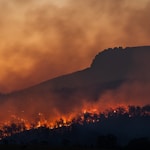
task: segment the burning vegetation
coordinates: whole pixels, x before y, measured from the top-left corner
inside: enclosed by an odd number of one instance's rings
[[[89,111],[84,109],[82,112],[75,115],[70,115],[73,117],[60,117],[60,119],[57,119],[53,122],[51,122],[45,118],[44,114],[40,113],[30,122],[30,121],[16,116],[14,115],[11,116],[11,120],[3,122],[1,122],[0,127],[0,138],[1,140],[5,138],[13,135],[17,133],[20,133],[27,130],[37,129],[42,127],[47,128],[51,130],[55,130],[54,129],[66,127],[66,128],[71,129],[72,125],[77,124],[82,125],[80,126],[87,124],[101,123],[103,120],[107,120],[113,118],[125,117],[125,118],[144,117],[149,117],[150,115],[150,105],[146,105],[142,106],[126,106],[128,107],[120,106],[115,108],[111,108],[104,110],[106,111],[100,112],[99,110],[95,109],[93,109]]]
[[[0,94],[1,105],[0,106],[1,111],[0,118],[0,144],[6,139],[13,139],[17,143],[29,143],[35,139],[41,140],[41,133],[36,133],[41,131],[41,129],[46,129],[46,138],[46,142],[51,145],[57,145],[59,140],[60,141],[66,138],[64,131],[67,131],[67,138],[73,144],[80,143],[84,140],[84,144],[89,144],[89,138],[97,137],[103,134],[110,133],[117,134],[118,137],[122,136],[122,141],[126,138],[130,139],[134,137],[138,137],[150,135],[149,130],[150,107],[149,102],[150,96],[149,92],[150,86],[150,73],[147,63],[149,65],[150,47],[146,46],[146,47],[121,48],[107,49],[100,53],[94,58],[93,62],[89,68],[66,75],[61,76],[41,83],[32,87],[18,91],[6,94]],[[55,131],[60,131],[64,134],[55,134]],[[74,126],[77,126],[77,130],[74,130]],[[19,135],[19,139],[15,137]],[[91,144],[95,143],[91,140]]]

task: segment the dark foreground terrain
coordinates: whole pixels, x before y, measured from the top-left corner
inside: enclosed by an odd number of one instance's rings
[[[134,139],[131,141],[125,146],[119,146],[113,147],[109,147],[109,145],[103,147],[99,146],[100,147],[95,147],[77,146],[71,147],[67,146],[59,147],[51,147],[47,145],[43,144],[31,145],[8,145],[6,144],[0,145],[0,149],[6,149],[23,150],[149,150],[150,148],[150,140],[149,140],[146,138],[140,138],[138,139]]]

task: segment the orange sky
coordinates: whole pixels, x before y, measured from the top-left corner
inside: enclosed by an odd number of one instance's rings
[[[106,48],[118,46],[126,47],[127,46],[150,45],[150,20],[149,16],[150,12],[150,4],[149,0],[85,0],[28,0],[1,0],[0,3],[0,92],[9,92],[27,87],[60,75],[76,71],[90,66],[92,60],[96,54]]]

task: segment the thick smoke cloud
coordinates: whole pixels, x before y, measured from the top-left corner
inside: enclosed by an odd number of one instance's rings
[[[128,0],[89,0],[83,1],[79,0],[73,1],[75,0],[43,0],[42,2],[39,0],[0,0],[0,38],[1,42],[0,47],[0,92],[9,92],[27,87],[41,82],[48,79],[64,74],[85,68],[89,66],[93,57],[100,51],[105,48],[119,46],[123,46],[148,45],[149,44],[150,28],[149,30],[150,22],[149,16],[150,12],[150,4],[148,0],[133,0],[132,2]]]
[[[37,117],[43,117],[52,122],[56,121],[56,120],[61,118],[65,118],[69,119],[77,116],[81,113],[86,111],[94,112],[96,111],[98,113],[105,110],[122,106],[127,108],[129,105],[142,106],[149,104],[150,96],[149,92],[150,86],[150,73],[149,66],[150,46],[148,47],[135,47],[123,49],[122,48],[108,49],[98,54],[95,58],[90,68],[71,74],[59,77],[54,79],[24,90],[18,92],[14,92],[10,94],[5,94],[0,95],[1,109],[4,114],[0,114],[1,122],[5,122],[2,120],[11,120],[12,115],[27,119],[31,122],[36,120]]]

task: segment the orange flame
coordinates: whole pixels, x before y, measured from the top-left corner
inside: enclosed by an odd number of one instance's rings
[[[38,114],[35,119],[34,117],[31,121],[24,118],[21,118],[15,115],[11,115],[11,119],[0,123],[0,139],[13,135],[13,134],[22,132],[26,130],[35,129],[42,127],[45,127],[50,129],[59,128],[64,127],[62,126],[68,127],[72,125],[74,123],[83,124],[84,122],[88,123],[92,123],[99,122],[101,119],[101,114],[102,114],[107,118],[110,116],[128,114],[128,117],[132,117],[138,113],[136,112],[137,113],[130,112],[129,107],[130,106],[123,105],[125,106],[114,107],[110,107],[104,111],[99,111],[98,107],[97,106],[89,108],[86,107],[81,110],[83,111],[79,112],[73,113],[69,115],[65,115],[59,117],[61,118],[54,118],[56,119],[52,121],[48,119],[46,119],[44,114],[40,112]],[[141,107],[132,107],[135,109],[140,109],[140,115],[150,115],[150,111],[143,111]]]

